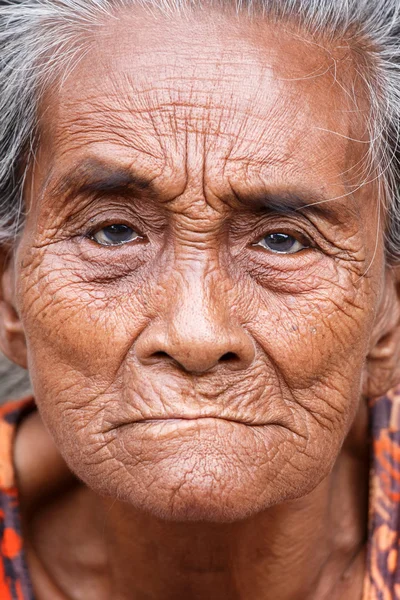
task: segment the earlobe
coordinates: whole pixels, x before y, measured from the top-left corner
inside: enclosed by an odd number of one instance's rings
[[[383,396],[387,391],[400,384],[400,291],[399,270],[392,269],[388,273],[383,300],[377,318],[371,340],[371,347],[367,357],[363,389],[363,394],[368,397],[376,397]]]
[[[11,261],[3,267],[1,274],[0,303],[0,349],[11,361],[26,369],[27,367],[27,357],[26,340],[23,326],[13,303],[13,295],[12,266]]]

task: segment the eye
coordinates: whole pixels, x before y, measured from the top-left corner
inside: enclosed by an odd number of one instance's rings
[[[276,232],[269,234],[263,238],[255,245],[260,246],[274,253],[287,254],[294,254],[311,246],[301,242],[293,236],[282,232]]]
[[[99,230],[90,236],[91,238],[99,244],[106,246],[114,246],[126,244],[142,237],[130,227],[123,224],[113,224]]]

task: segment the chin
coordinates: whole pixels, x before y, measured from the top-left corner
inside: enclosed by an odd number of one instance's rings
[[[304,480],[302,484],[285,486],[280,482],[270,482],[262,477],[266,473],[260,474],[260,479],[249,481],[247,474],[238,472],[234,476],[230,470],[220,472],[218,477],[205,476],[200,472],[196,473],[192,471],[189,479],[186,473],[179,477],[176,463],[174,469],[169,469],[163,472],[156,468],[153,472],[156,477],[153,483],[146,488],[134,481],[129,485],[124,484],[119,487],[118,499],[138,510],[164,521],[181,522],[231,523],[249,519],[264,511],[281,504],[304,496],[311,492],[319,482]],[[116,497],[115,490],[109,490],[108,496]]]
[[[119,489],[118,499],[131,506],[136,510],[142,511],[164,521],[177,522],[194,522],[227,523],[243,520],[249,518],[281,501],[281,497],[266,497],[263,493],[263,501],[260,503],[260,495],[248,491],[245,486],[239,484],[232,486],[228,473],[226,479],[199,481],[194,479],[189,482],[184,478],[179,482],[175,479],[171,481],[170,474],[165,473],[164,477],[159,477],[158,482],[146,491],[136,485],[129,488],[126,485]],[[116,495],[111,492],[111,496]]]

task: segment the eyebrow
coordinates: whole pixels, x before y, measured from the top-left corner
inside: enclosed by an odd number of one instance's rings
[[[284,215],[292,215],[299,212],[315,214],[329,221],[340,221],[349,216],[349,207],[344,208],[343,204],[335,206],[332,203],[338,198],[331,198],[320,195],[312,191],[303,190],[274,192],[270,192],[263,190],[245,192],[234,192],[236,198],[240,203],[253,210],[263,212],[267,211]]]
[[[97,158],[84,159],[79,165],[60,177],[52,188],[52,192],[63,196],[74,193],[111,194],[131,194],[140,195],[145,192],[155,194],[153,178],[146,177],[136,172],[130,167],[114,165]],[[242,192],[231,188],[235,198],[240,204],[254,211],[275,213],[285,215],[292,215],[298,213],[312,213],[334,223],[342,222],[350,216],[351,209],[349,204],[345,205],[341,203],[335,207],[332,203],[337,198],[330,198],[308,190],[283,191],[279,192],[269,191],[264,188]]]
[[[70,193],[97,193],[120,194],[131,192],[139,194],[153,189],[153,180],[134,172],[131,168],[120,166],[111,165],[98,159],[91,158],[85,160],[79,165],[60,177],[55,184],[52,191],[63,196]]]

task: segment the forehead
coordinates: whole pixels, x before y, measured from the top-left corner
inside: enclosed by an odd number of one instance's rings
[[[210,186],[223,186],[228,180],[239,185],[247,177],[256,177],[271,186],[283,184],[299,188],[330,186],[332,193],[339,195],[354,175],[351,168],[358,164],[366,151],[365,134],[360,113],[362,90],[358,90],[358,107],[348,91],[356,73],[350,51],[339,43],[337,48],[314,41],[288,26],[272,24],[266,20],[205,11],[183,16],[150,15],[138,10],[118,15],[102,24],[93,34],[89,50],[70,75],[47,95],[42,114],[42,149],[47,156],[46,171],[62,170],[66,162],[80,164],[83,158],[99,157],[126,166],[135,164],[135,170],[156,182],[168,176],[168,184],[180,186],[190,173],[210,178]]]

